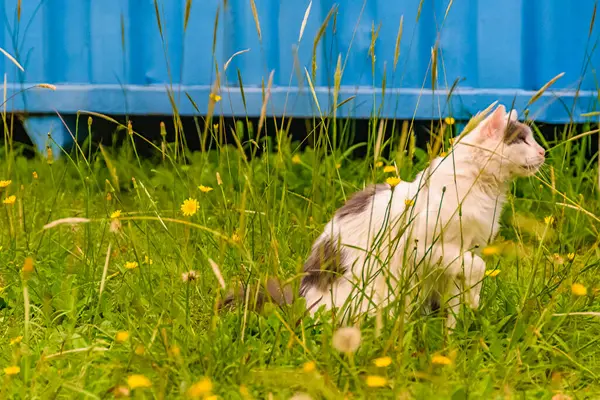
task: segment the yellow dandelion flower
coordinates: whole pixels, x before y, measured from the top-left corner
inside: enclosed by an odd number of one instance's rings
[[[396,172],[396,168],[393,166],[386,166],[383,168],[383,172],[386,173],[392,173]]]
[[[375,358],[377,359],[373,360],[374,365],[378,367],[386,367],[390,365],[391,365],[392,361],[391,357],[387,356],[383,356],[385,357]]]
[[[117,210],[113,212],[112,212],[110,216],[111,219],[116,219],[120,217],[121,217],[122,212],[120,211],[122,210]]]
[[[184,216],[192,216],[196,213],[199,208],[199,204],[197,200],[192,198],[188,198],[190,199],[184,200],[184,201],[180,208]]]
[[[213,190],[213,189],[214,188],[202,185],[201,185],[197,187],[201,192],[206,193],[207,193]]]
[[[122,343],[126,342],[129,339],[130,335],[128,331],[120,331],[116,333],[115,340],[118,343]]]
[[[26,257],[23,264],[22,271],[25,273],[29,273],[33,272],[34,268],[34,261],[32,257]]]
[[[452,364],[452,360],[449,358],[445,356],[439,355],[435,355],[437,356],[433,356],[431,360],[432,364],[439,365],[450,365]]]
[[[448,125],[454,125],[455,123],[455,119],[452,117],[446,117],[444,120],[444,122]]]
[[[218,396],[216,395],[209,395],[205,397],[204,400],[217,400],[218,398]]]
[[[218,123],[213,125],[213,128],[216,132],[219,128],[219,125]]]
[[[130,261],[125,263],[125,268],[130,270],[134,269],[138,267],[138,263],[135,261]]]
[[[135,354],[140,356],[145,354],[145,346],[142,344],[138,344],[135,348],[134,350]]]
[[[381,161],[379,161],[375,163],[375,167],[378,168],[382,167],[383,166],[383,162]]]
[[[447,152],[443,151],[438,155],[442,158],[445,158],[447,156]]]
[[[207,395],[211,393],[213,389],[212,381],[208,378],[202,378],[201,380],[191,385],[187,392],[187,397],[194,399],[202,397]]]
[[[18,366],[11,366],[3,369],[3,370],[6,375],[14,375],[19,374],[20,370],[20,367]]]
[[[172,356],[176,357],[180,356],[181,352],[181,349],[176,345],[174,345],[170,347],[170,352]]]
[[[567,255],[567,259],[570,261],[573,261],[575,257],[575,254],[574,253],[570,253]]]
[[[13,345],[18,344],[22,341],[23,337],[24,336],[18,336],[11,339],[10,340],[10,345]]]
[[[9,186],[12,182],[12,180],[0,180],[0,188],[5,188]]]
[[[367,386],[370,387],[376,388],[383,387],[387,385],[387,379],[384,377],[373,375],[369,375],[371,376],[367,376],[366,381]]]
[[[38,179],[38,173],[35,171],[34,170],[32,174],[33,178],[34,179]]]
[[[405,206],[410,207],[414,205],[415,204],[414,200],[410,199],[405,199],[404,204],[405,202]]]
[[[239,390],[240,393],[243,398],[250,398],[250,394],[248,389],[244,384],[240,385]]]
[[[143,375],[139,374],[135,374],[128,376],[127,381],[127,382],[130,389],[143,388],[148,388],[152,386],[152,385],[149,379]]]
[[[301,163],[301,159],[299,155],[297,154],[293,156],[291,161],[293,161],[291,162],[295,164],[299,164]]]
[[[220,101],[222,98],[221,96],[215,93],[210,93],[209,97],[210,97],[211,100],[215,102],[215,103]]]
[[[309,373],[312,372],[316,370],[316,366],[315,362],[311,361],[304,363],[302,368],[305,373]]]
[[[386,179],[386,183],[390,185],[392,188],[398,185],[401,181],[401,179],[397,177],[390,177]]]
[[[8,205],[12,205],[14,204],[16,200],[16,196],[14,195],[13,195],[6,197],[3,201],[3,203]]]
[[[489,256],[497,254],[500,252],[500,248],[497,246],[488,246],[482,249],[482,255],[487,256]]]
[[[583,285],[579,283],[574,283],[571,288],[572,293],[577,296],[583,296],[587,295],[587,288]]]
[[[345,353],[353,353],[357,350],[360,345],[361,341],[361,332],[358,328],[354,327],[345,327],[339,329],[334,333],[332,343],[334,348],[340,352]]]
[[[544,217],[544,220],[545,224],[550,225],[552,225],[554,223],[555,219],[552,215]]]
[[[485,276],[492,277],[496,277],[501,271],[499,269],[495,269],[493,270],[489,270],[485,271]]]

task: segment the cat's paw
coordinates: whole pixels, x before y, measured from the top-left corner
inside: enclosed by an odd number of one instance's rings
[[[465,301],[466,304],[473,309],[477,309],[479,305],[480,301],[480,296],[482,285],[482,281],[485,274],[486,266],[484,261],[479,257],[474,255],[472,265],[465,283],[466,292]]]

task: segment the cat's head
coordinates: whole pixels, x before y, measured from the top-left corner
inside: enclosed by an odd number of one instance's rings
[[[545,150],[537,143],[530,127],[518,121],[517,111],[513,110],[508,114],[503,105],[499,105],[490,115],[481,122],[473,131],[466,135],[464,143],[470,147],[475,155],[474,159],[484,170],[493,174],[500,180],[507,181],[516,177],[531,176],[535,174],[543,164],[545,160]]]

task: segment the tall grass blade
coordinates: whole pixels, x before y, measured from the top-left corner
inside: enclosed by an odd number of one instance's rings
[[[597,3],[595,3],[594,6],[590,23],[589,31],[588,36],[591,37],[595,22],[596,15],[597,9]]]
[[[312,0],[311,0],[305,12],[304,16],[300,29],[298,40],[300,43],[303,36],[307,21],[310,14],[311,9],[312,5]]]
[[[532,97],[527,104],[526,107],[528,107],[538,100],[549,87],[551,86],[559,79],[564,75],[564,72],[561,72],[561,73],[557,75],[541,87]]]
[[[330,20],[334,12],[338,8],[334,5],[330,10],[327,15],[316,34],[315,38],[313,42],[312,56],[311,71],[312,80],[316,80],[317,60],[317,50],[319,43],[323,36]]]
[[[256,5],[254,0],[250,0],[252,13],[258,35],[259,40],[261,41],[262,40],[262,36],[260,24],[257,10]]]
[[[158,1],[159,0],[154,0],[155,13],[156,15],[157,23],[159,31],[161,37],[163,37],[163,32],[162,25],[159,8]]]
[[[1,47],[0,48],[0,52],[2,53],[15,65],[23,72],[24,72],[24,69],[15,58],[6,51]]]
[[[401,43],[403,32],[403,14],[401,17],[396,40],[395,44],[394,59],[393,67],[395,72],[397,64],[401,51]]]
[[[192,6],[192,0],[186,0],[186,2],[184,14],[184,33],[185,31],[186,33],[188,24]]]
[[[223,71],[225,72],[227,69],[229,65],[234,58],[239,55],[250,51],[249,47],[248,49],[241,50],[234,53],[227,61],[224,65]]]

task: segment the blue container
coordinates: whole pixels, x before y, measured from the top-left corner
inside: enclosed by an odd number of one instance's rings
[[[28,113],[25,125],[37,146],[44,148],[49,130],[59,145],[67,145],[72,139],[56,113],[71,115],[83,110],[115,115],[168,115],[174,113],[167,91],[173,91],[173,99],[181,116],[206,113],[211,89],[217,81],[216,65],[219,69],[221,102],[217,103],[216,114],[259,116],[262,104],[263,88],[273,70],[272,96],[267,109],[268,115],[306,117],[330,113],[332,108],[334,73],[339,55],[344,66],[338,103],[348,100],[338,109],[338,116],[368,118],[375,114],[385,118],[412,119],[436,119],[449,115],[463,120],[497,100],[523,111],[531,97],[548,81],[563,71],[564,75],[530,107],[529,117],[539,121],[558,123],[587,120],[582,114],[598,109],[598,84],[593,71],[600,66],[600,54],[594,50],[600,30],[591,24],[595,0],[564,1],[560,0],[460,0],[449,5],[449,0],[399,1],[385,0],[343,1],[338,5],[328,0],[255,0],[261,35],[259,36],[250,0],[193,0],[185,29],[186,0],[157,0],[162,37],[153,0],[5,0],[0,8],[4,28],[0,32],[0,46],[16,58],[26,71],[22,72],[7,58],[1,55],[0,76],[6,76],[9,112]],[[313,84],[318,106],[310,90],[306,75],[312,75],[313,44],[327,15],[330,19],[315,49],[316,69]],[[21,91],[41,82],[56,85],[56,91],[40,88]],[[398,57],[395,61],[396,45],[401,20],[404,24]],[[309,3],[311,7],[301,41],[298,36]],[[238,73],[242,77],[246,106],[239,86]],[[232,55],[248,48],[232,59],[225,72],[224,65]],[[432,64],[436,69],[437,82],[432,86]],[[376,35],[373,58],[370,51],[374,31]],[[448,94],[455,81],[459,82],[448,101]],[[215,41],[213,35],[217,14],[218,22]],[[432,63],[432,49],[436,51],[436,63]],[[200,111],[196,110],[188,96],[192,98]]]

